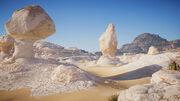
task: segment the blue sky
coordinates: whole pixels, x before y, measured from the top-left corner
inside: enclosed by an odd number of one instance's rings
[[[58,44],[62,46],[72,47],[76,47],[82,49],[93,52],[99,50],[99,45],[98,40],[101,35],[106,29],[109,23],[113,23],[115,25],[116,33],[118,41],[118,49],[124,44],[132,42],[134,38],[138,35],[146,32],[151,33],[155,33],[168,40],[180,39],[180,0],[0,0],[0,34],[5,34],[6,32],[4,26],[7,21],[11,18],[13,12],[16,10],[31,4],[40,5],[48,13],[55,23],[56,27],[56,33],[45,40],[45,41],[52,42]]]

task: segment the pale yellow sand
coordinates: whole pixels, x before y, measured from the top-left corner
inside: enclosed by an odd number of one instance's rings
[[[57,94],[43,97],[37,98],[29,96],[30,94],[30,90],[28,89],[21,89],[13,91],[0,91],[0,101],[107,101],[107,97],[115,93],[134,85],[139,84],[149,83],[150,78],[144,78],[140,79],[132,80],[127,80],[115,81],[115,85],[111,85],[111,83],[106,85],[99,85],[87,90],[83,90],[76,92],[71,93]],[[111,69],[116,67],[85,67],[83,69],[99,76],[103,77],[107,77],[117,75],[125,72],[127,71],[123,71],[119,72],[119,71],[112,72]],[[119,86],[118,90],[117,87],[117,86]]]
[[[92,73],[101,77],[106,77],[118,75],[124,73],[128,71],[123,70],[113,71],[113,68],[118,68],[116,67],[83,67],[80,69],[86,70],[84,71],[88,71]]]

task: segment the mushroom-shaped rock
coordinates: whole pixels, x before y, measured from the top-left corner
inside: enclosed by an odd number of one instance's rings
[[[5,58],[3,57],[10,55],[11,50],[15,47],[14,46],[15,41],[10,35],[6,34],[0,37],[0,46],[1,54],[1,58]]]
[[[115,26],[113,24],[109,24],[108,27],[104,33],[99,39],[100,51],[101,51],[103,55],[101,56],[97,62],[98,65],[101,66],[105,66],[116,65],[121,62],[120,61],[119,59],[115,57],[115,53],[117,52],[117,38],[115,34]]]
[[[151,46],[148,51],[148,54],[153,55],[160,53],[159,52],[157,48],[153,46]]]
[[[19,42],[15,44],[15,51],[13,55],[13,59],[20,58],[32,58],[34,57],[33,48],[33,43],[38,40],[43,39],[44,39],[55,33],[55,26],[53,21],[48,15],[40,6],[36,5],[29,5],[29,6],[22,8],[14,12],[11,19],[5,24],[5,27],[9,35],[18,40]]]
[[[112,56],[115,55],[116,51],[117,53],[117,38],[115,34],[115,26],[113,24],[109,24],[107,30],[106,28],[106,32],[104,32],[104,33],[99,39],[100,51],[101,51],[103,55],[108,55]]]

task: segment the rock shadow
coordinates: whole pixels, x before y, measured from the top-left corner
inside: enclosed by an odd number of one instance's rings
[[[146,66],[136,70],[125,73],[119,75],[108,77],[105,79],[119,80],[129,80],[138,79],[146,77],[151,77],[153,73],[154,73],[160,70],[161,68],[162,70],[162,67],[158,65],[154,64],[155,65]]]

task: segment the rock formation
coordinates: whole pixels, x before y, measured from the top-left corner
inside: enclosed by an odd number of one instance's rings
[[[40,6],[36,5],[29,5],[29,6],[22,8],[14,12],[11,19],[5,24],[5,27],[9,35],[19,41],[15,44],[15,51],[13,55],[12,59],[23,58],[32,58],[34,57],[33,48],[33,43],[38,40],[43,39],[44,39],[55,33],[55,26],[53,21],[48,15]]]
[[[6,34],[0,37],[0,45],[1,55],[0,56],[2,59],[7,56],[11,54],[10,52],[11,52],[14,47],[15,40],[10,36]]]
[[[156,83],[165,82],[171,84],[179,84],[180,86],[180,72],[171,70],[161,70],[153,74],[151,79],[151,83]]]
[[[51,78],[53,81],[65,83],[76,82],[74,81],[83,80],[81,81],[86,80],[90,79],[88,77],[88,73],[86,73],[86,72],[82,70],[77,67],[71,66],[67,66],[61,65],[56,68],[54,70],[51,75]]]
[[[151,46],[148,51],[149,56],[150,55],[154,55],[159,53],[158,49],[156,47],[152,46]]]
[[[105,33],[104,31],[104,34],[99,38],[99,42],[100,50],[104,56],[114,56],[117,50],[117,38],[115,34],[115,26],[113,24],[109,24],[108,28],[107,28]]]
[[[180,39],[175,40],[171,41],[169,41],[159,36],[159,35],[147,33],[143,33],[145,34],[142,34],[138,36],[134,39],[132,43],[126,44],[121,47],[118,51],[117,54],[130,53],[138,54],[139,53],[147,53],[150,46],[154,46],[160,51],[164,51],[178,48],[179,46],[180,48]]]
[[[180,101],[180,73],[176,71],[162,70],[159,71],[153,74],[151,81],[151,84],[138,85],[130,87],[129,89],[125,90],[120,92],[118,99],[118,101]]]
[[[115,34],[115,26],[113,24],[109,24],[108,27],[104,33],[99,39],[99,42],[100,50],[102,53],[102,55],[97,62],[97,64],[103,66],[101,65],[105,66],[110,65],[115,65],[119,63],[120,62],[118,58],[115,57],[115,53],[117,52],[117,38]]]

